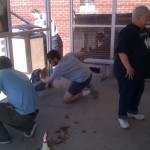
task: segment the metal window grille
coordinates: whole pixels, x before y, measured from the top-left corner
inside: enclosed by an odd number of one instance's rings
[[[80,0],[80,5],[84,5],[88,4],[89,5],[93,5],[94,4],[94,0]]]
[[[7,54],[6,53],[6,42],[4,38],[0,38],[0,56]]]

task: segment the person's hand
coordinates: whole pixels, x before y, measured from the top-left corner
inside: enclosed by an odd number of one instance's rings
[[[41,78],[41,81],[48,84],[48,85],[52,83],[54,79],[51,75],[49,78],[48,76],[44,78]]]
[[[47,67],[46,67],[42,69],[40,74],[40,78],[44,78],[48,75],[48,71]]]
[[[79,52],[77,55],[78,59],[83,62],[84,60],[84,54],[85,56],[84,52]]]
[[[125,78],[126,76],[129,80],[133,80],[134,74],[135,76],[135,72],[134,68],[131,67],[127,68],[126,72],[127,70],[126,74]]]
[[[48,83],[49,82],[49,78],[47,77],[43,78],[41,78],[41,81],[45,83]]]

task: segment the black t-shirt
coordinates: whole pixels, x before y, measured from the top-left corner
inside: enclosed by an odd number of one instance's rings
[[[123,29],[121,31],[119,34],[118,43],[117,47],[115,51],[116,56],[114,64],[114,72],[117,77],[121,77],[125,76],[126,72],[126,70],[121,61],[118,54],[121,53],[126,53],[128,57],[132,67],[135,69],[135,76],[145,78],[150,78],[150,34],[146,28],[142,29],[142,30],[138,27],[132,23],[128,25]]]

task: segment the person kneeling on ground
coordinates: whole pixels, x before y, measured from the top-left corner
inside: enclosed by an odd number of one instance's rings
[[[12,64],[10,59],[9,58],[4,56],[0,56],[0,92],[2,91],[7,97],[8,102],[6,103],[0,103],[0,144],[6,144],[11,142],[11,139],[5,127],[4,128],[4,124],[6,124],[10,126],[23,132],[25,137],[32,137],[37,127],[37,123],[34,121],[38,113],[38,107],[39,99],[38,95],[29,79],[26,75],[12,68]]]
[[[83,53],[69,53],[65,55],[62,59],[58,51],[54,50],[52,50],[48,52],[47,57],[48,60],[50,64],[54,67],[55,67],[50,77],[42,78],[41,80],[46,83],[48,84],[52,83],[54,79],[59,79],[62,77],[72,81],[72,82],[64,96],[64,102],[66,103],[70,103],[75,101],[79,98],[84,96],[92,94],[94,98],[98,98],[98,92],[94,90],[94,87],[90,84],[91,78],[92,80],[92,75],[90,70],[81,60],[83,57]]]

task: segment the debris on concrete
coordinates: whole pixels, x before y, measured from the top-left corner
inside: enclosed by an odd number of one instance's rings
[[[63,118],[68,119],[69,119],[69,116],[67,115]]]
[[[69,139],[70,136],[68,130],[70,126],[62,126],[57,130],[54,132],[59,135],[56,137],[58,138],[52,139],[49,141],[48,142],[50,146],[53,146],[64,143],[67,139]]]

